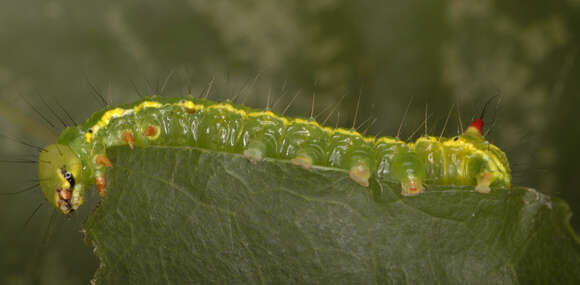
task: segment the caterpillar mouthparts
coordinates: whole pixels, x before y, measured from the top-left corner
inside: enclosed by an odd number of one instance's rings
[[[473,185],[476,192],[487,193],[492,187],[511,188],[511,173],[506,155],[499,148],[485,140],[482,134],[483,123],[482,119],[476,119],[462,135],[450,138],[441,138],[430,136],[419,137],[415,142],[406,143],[393,137],[366,137],[354,130],[321,126],[314,120],[284,117],[269,111],[263,111],[229,103],[221,103],[197,98],[185,99],[153,96],[133,103],[105,109],[94,114],[82,124],[64,129],[56,144],[49,145],[40,152],[38,172],[42,190],[50,204],[66,215],[77,209],[84,203],[84,189],[95,183],[101,198],[106,194],[106,169],[113,166],[106,156],[107,148],[127,144],[131,149],[150,145],[193,146],[218,151],[242,154],[251,161],[259,161],[266,157],[291,161],[293,165],[307,169],[317,166],[325,166],[348,170],[349,178],[364,187],[368,187],[370,178],[374,176],[382,180],[392,180],[400,182],[403,196],[418,195],[426,190],[424,184],[443,185]]]

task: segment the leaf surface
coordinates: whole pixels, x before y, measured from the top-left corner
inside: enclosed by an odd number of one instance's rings
[[[108,154],[115,166],[109,171],[107,196],[84,223],[85,236],[102,263],[94,278],[97,284],[142,284],[241,283],[248,284],[271,283],[279,284],[314,283],[352,284],[427,283],[457,284],[580,283],[580,241],[569,225],[570,210],[563,201],[527,188],[495,189],[489,194],[475,193],[472,188],[444,187],[429,187],[426,193],[416,197],[401,197],[398,183],[372,181],[368,189],[351,181],[345,171],[327,168],[301,169],[285,161],[267,160],[254,163],[239,155],[214,152],[186,147],[155,147],[130,149],[121,147],[110,149]]]

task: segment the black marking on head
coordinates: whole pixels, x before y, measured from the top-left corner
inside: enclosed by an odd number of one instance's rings
[[[75,179],[72,173],[68,172],[64,167],[62,168],[61,169],[61,173],[66,180],[68,181],[71,186],[70,189],[74,188],[75,184]]]
[[[92,129],[88,129],[88,131],[87,132],[91,134],[93,133],[93,130]]]
[[[459,137],[457,136],[456,135],[453,139],[453,141],[455,141],[459,140]]]
[[[63,201],[66,208],[69,212],[66,214],[70,214],[73,211],[71,201],[73,189],[75,185],[75,179],[73,174],[69,172],[63,167],[61,169],[61,175],[68,181],[70,185],[70,189],[64,189],[60,188],[56,189],[57,192],[60,200]],[[65,194],[59,193],[63,191],[67,191],[66,192]]]

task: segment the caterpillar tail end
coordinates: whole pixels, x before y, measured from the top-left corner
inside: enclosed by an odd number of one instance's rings
[[[489,193],[491,190],[490,185],[493,180],[493,174],[486,171],[483,171],[480,175],[477,180],[477,184],[474,190],[480,193]]]
[[[370,169],[364,162],[360,161],[359,161],[353,165],[349,171],[349,176],[351,179],[359,184],[364,187],[368,187],[369,185],[369,179],[371,174]]]
[[[289,161],[293,164],[293,165],[301,167],[305,169],[311,169],[313,164],[313,162],[311,158],[307,155],[303,154],[299,154],[294,158]]]
[[[420,179],[414,178],[410,178],[410,179],[406,181],[402,181],[401,184],[402,188],[401,195],[406,196],[415,196],[420,194],[424,192],[425,190]]]

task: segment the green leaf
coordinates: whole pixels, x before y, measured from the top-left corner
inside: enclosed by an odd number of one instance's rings
[[[113,148],[108,152],[114,166],[109,173],[109,185],[106,197],[89,217],[84,226],[87,239],[102,263],[95,277],[97,284],[286,283],[342,283],[351,284],[390,283],[493,284],[527,283],[580,284],[580,241],[568,224],[570,212],[565,202],[527,188],[495,189],[489,194],[476,193],[467,188],[428,188],[428,192],[416,197],[401,197],[398,184],[372,182],[369,188],[363,188],[349,179],[345,171],[327,168],[301,169],[285,161],[267,160],[253,163],[239,155],[212,152],[193,148],[150,147],[146,148]]]

